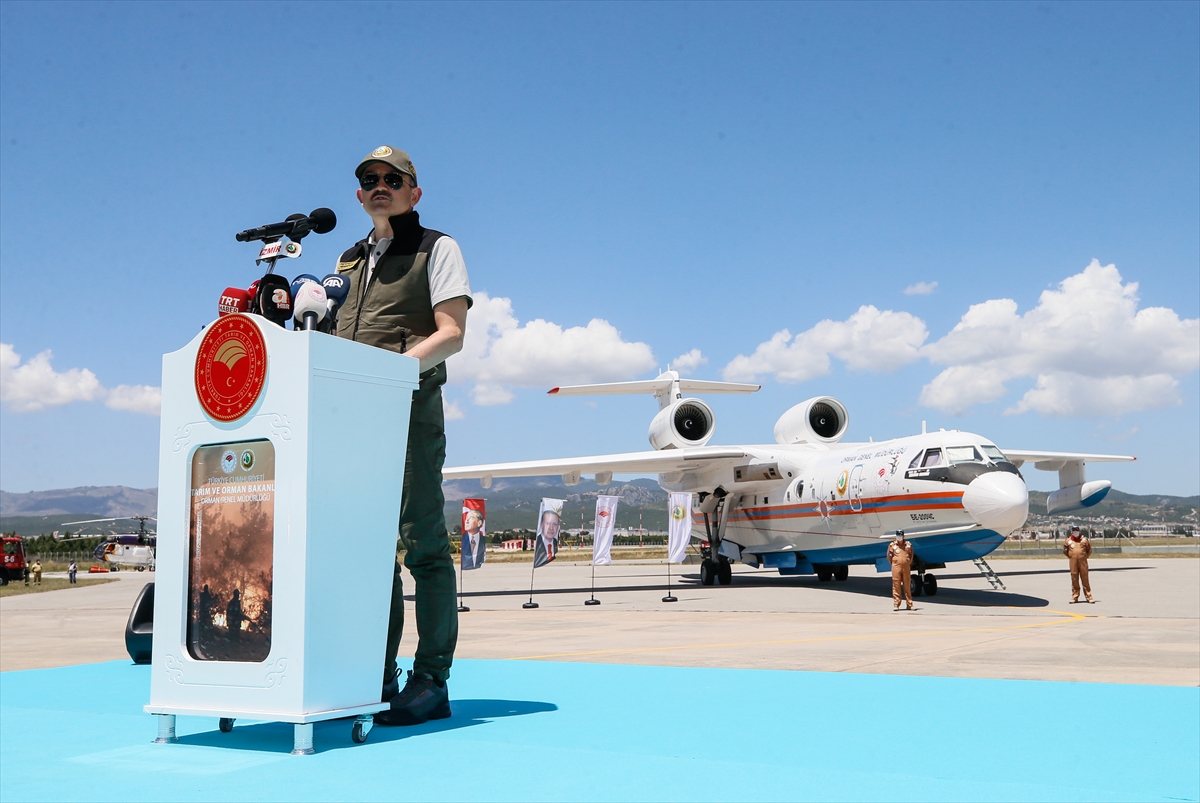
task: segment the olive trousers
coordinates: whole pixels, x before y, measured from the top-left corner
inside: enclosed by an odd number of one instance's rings
[[[436,421],[416,420],[423,392],[414,395],[414,419],[410,424],[401,504],[400,539],[406,551],[404,565],[412,575],[415,586],[415,612],[418,641],[413,664],[413,673],[426,673],[443,683],[448,679],[458,636],[457,586],[444,513],[444,498],[441,486],[446,443],[441,417],[441,393],[436,393]],[[399,560],[395,564],[383,682],[388,682],[397,672],[396,657],[404,629],[404,597],[401,566]]]

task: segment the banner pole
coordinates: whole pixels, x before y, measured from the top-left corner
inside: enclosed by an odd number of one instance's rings
[[[529,601],[521,606],[525,609],[539,608],[539,604],[533,601],[534,575],[536,567],[536,550],[535,548],[534,561],[531,568],[531,577]]]
[[[598,605],[602,602],[596,599],[595,598],[594,592],[595,588],[595,556],[593,559],[591,570],[591,598],[585,601],[584,605]]]
[[[670,556],[668,553],[668,559],[667,563],[668,569],[668,595],[662,598],[662,602],[672,603],[677,602],[677,598],[671,594],[671,583]]]
[[[470,608],[462,604],[462,596],[463,590],[462,585],[463,579],[462,556],[460,552],[459,569],[459,582],[458,595],[459,597],[458,612],[469,612]]]

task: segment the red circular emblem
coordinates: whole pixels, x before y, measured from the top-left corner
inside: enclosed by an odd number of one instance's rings
[[[267,360],[266,344],[258,327],[247,315],[233,314],[221,318],[210,327],[202,340],[195,364],[194,377],[197,395],[204,410],[211,417],[223,422],[233,421],[245,415],[257,402],[265,383]]]

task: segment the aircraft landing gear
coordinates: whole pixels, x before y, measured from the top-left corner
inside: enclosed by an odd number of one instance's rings
[[[923,588],[925,596],[936,596],[938,588],[936,576],[931,574],[927,574],[922,577],[923,583]]]
[[[700,571],[701,583],[706,586],[711,586],[717,583],[721,585],[730,585],[732,581],[732,568],[730,562],[721,555],[715,560],[706,558],[702,561]]]
[[[732,570],[731,563],[723,557],[718,559],[717,566],[717,578],[720,585],[731,586],[732,578]]]
[[[834,567],[833,573],[834,579],[840,582],[844,582],[848,579],[849,571],[849,567],[845,565],[841,566]]]
[[[833,579],[834,573],[834,568],[827,566],[819,566],[815,568],[818,579],[821,582],[829,582]]]
[[[923,583],[921,577],[918,575],[911,575],[910,580],[910,584],[911,596],[914,598],[919,597],[923,595]]]
[[[717,568],[712,560],[706,558],[701,562],[700,573],[701,583],[705,586],[713,586],[717,579]]]

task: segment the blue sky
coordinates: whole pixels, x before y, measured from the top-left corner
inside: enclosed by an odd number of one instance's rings
[[[850,409],[850,439],[885,439],[929,426],[975,430],[1008,447],[1137,454],[1137,464],[1091,468],[1131,493],[1197,494],[1200,476],[1200,4],[1158,4],[487,4],[21,3],[0,4],[0,339],[4,344],[4,401],[0,413],[0,487],[10,492],[90,484],[155,485],[161,353],[180,348],[213,316],[220,289],[254,280],[253,246],[234,242],[235,231],[326,205],[338,212],[337,230],[308,238],[296,272],[328,273],[337,255],[370,229],[354,197],[353,166],[380,143],[409,150],[425,190],[421,220],[460,241],[477,294],[466,355],[451,364],[449,464],[645,449],[650,398],[550,399],[543,390],[558,383],[643,378],[692,351],[691,376],[757,379],[764,389],[751,397],[714,397],[718,443],[767,442],[781,412],[811,395],[834,394]],[[1055,475],[1027,471],[1033,488],[1054,488]]]

